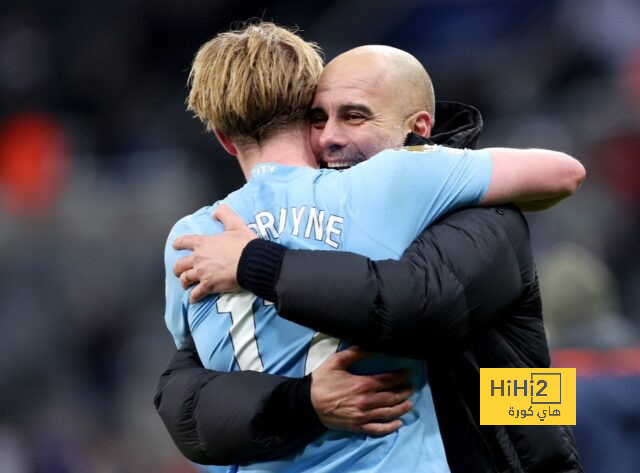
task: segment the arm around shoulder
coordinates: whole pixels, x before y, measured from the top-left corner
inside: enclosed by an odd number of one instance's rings
[[[203,368],[192,342],[182,349],[175,352],[159,381],[154,398],[155,407],[177,447],[186,458],[197,463],[222,465],[247,463],[282,457],[305,445],[324,430],[316,415],[310,400],[310,378],[289,378],[250,371],[230,372],[218,372]]]
[[[550,150],[534,149],[488,148],[492,158],[493,170],[489,188],[480,203],[484,205],[491,205],[509,202],[515,202],[524,210],[541,210],[554,205],[561,200],[575,193],[586,177],[586,171],[583,165],[576,159],[564,153]]]
[[[522,293],[522,271],[531,262],[527,224],[517,210],[506,208],[468,209],[459,211],[425,230],[407,250],[400,261],[373,261],[365,257],[349,253],[290,250],[284,255],[276,287],[278,313],[292,321],[349,341],[368,349],[415,358],[429,358],[449,349],[466,345],[475,330],[495,317]],[[514,240],[523,240],[517,246]]]

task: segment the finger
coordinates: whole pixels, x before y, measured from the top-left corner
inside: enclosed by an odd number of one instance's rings
[[[194,304],[210,294],[211,292],[207,290],[205,284],[200,283],[190,292],[189,303]]]
[[[192,285],[199,282],[199,279],[193,269],[184,272],[180,274],[180,281],[183,288],[184,289],[186,289]]]
[[[361,426],[361,431],[369,435],[381,436],[390,434],[398,430],[403,425],[402,421],[398,420],[394,420],[394,421],[383,423],[374,422],[365,424]]]
[[[414,390],[411,385],[406,385],[396,391],[387,391],[363,395],[364,397],[361,403],[361,408],[364,410],[370,410],[383,407],[388,407],[397,405],[405,401],[413,394]]]
[[[363,351],[359,347],[355,346],[351,346],[346,349],[336,353],[330,357],[328,361],[332,363],[338,367],[342,369],[346,369],[354,363],[367,357],[371,356],[371,353]]]
[[[193,268],[193,259],[194,261],[193,255],[190,255],[179,258],[174,265],[173,270],[174,274],[179,278],[184,272],[189,270]]]
[[[246,227],[246,225],[242,218],[237,215],[228,205],[222,204],[216,210],[212,216],[223,224],[226,231],[231,230],[242,229]]]
[[[173,248],[177,250],[194,250],[195,246],[199,243],[203,236],[197,235],[184,235],[175,239],[173,243]]]
[[[371,383],[371,389],[379,391],[388,390],[408,382],[410,378],[410,372],[407,370],[400,370],[392,372],[369,376]]]
[[[399,404],[393,406],[377,408],[366,412],[362,420],[366,422],[379,421],[386,421],[398,418],[411,410],[413,406],[412,401],[407,400]]]

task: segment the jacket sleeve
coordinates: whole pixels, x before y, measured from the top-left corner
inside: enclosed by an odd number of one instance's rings
[[[458,350],[466,347],[474,332],[501,313],[523,293],[522,270],[532,263],[527,222],[515,206],[466,209],[455,213],[426,229],[406,251],[400,261],[373,261],[365,257],[349,253],[300,250],[287,250],[281,259],[272,293],[279,315],[292,321],[372,350],[409,357],[426,359],[441,354],[443,350]],[[238,275],[241,286],[253,291],[252,278],[245,276],[243,268],[251,267],[254,272],[258,265],[247,262],[244,253]],[[264,277],[259,289],[265,291]]]
[[[165,372],[161,375],[154,399],[155,406],[174,442],[185,457],[196,463],[224,465],[261,461],[285,456],[310,442],[324,430],[316,415],[310,400],[310,376],[298,379],[247,371],[233,372],[218,372],[203,368],[192,341],[186,347],[175,352]]]

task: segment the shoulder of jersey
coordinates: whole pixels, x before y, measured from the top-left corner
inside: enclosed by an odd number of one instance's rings
[[[206,206],[201,208],[194,212],[179,219],[175,224],[171,232],[172,235],[178,236],[185,233],[206,233],[206,230],[210,227],[214,220],[212,217],[214,210],[218,203],[217,201],[214,205]]]

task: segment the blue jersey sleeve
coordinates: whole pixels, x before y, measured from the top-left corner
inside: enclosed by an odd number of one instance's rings
[[[182,287],[180,281],[173,273],[173,267],[178,259],[190,253],[186,250],[176,251],[172,245],[176,238],[182,235],[194,233],[188,223],[188,217],[185,217],[176,223],[169,234],[165,247],[164,255],[165,271],[165,322],[168,329],[172,335],[175,343],[178,348],[182,348],[186,343],[189,333],[187,321],[187,309],[186,292]]]
[[[173,273],[173,267],[178,259],[189,254],[190,250],[182,250],[178,251],[173,248],[173,243],[179,236],[191,234],[215,234],[222,231],[222,225],[210,217],[215,207],[205,207],[191,215],[182,218],[174,225],[168,236],[164,251],[165,273],[165,323],[173,337],[177,347],[182,348],[186,343],[189,336],[188,315],[189,304],[188,299],[189,290],[185,291],[182,287],[179,279]]]
[[[359,223],[370,235],[381,243],[390,246],[390,242],[398,242],[399,235],[411,235],[409,242],[427,226],[435,220],[456,208],[477,204],[488,190],[492,174],[492,161],[489,151],[462,150],[436,146],[428,148],[386,150],[373,157],[369,161],[359,164],[348,171],[348,198],[351,215],[356,217]]]

